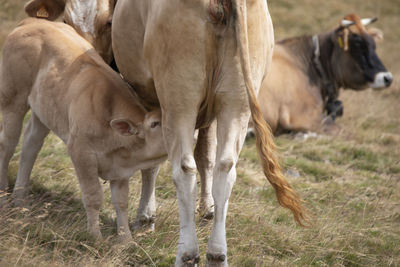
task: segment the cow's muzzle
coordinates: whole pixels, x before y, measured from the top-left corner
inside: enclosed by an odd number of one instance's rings
[[[380,72],[375,75],[374,82],[369,84],[369,88],[370,87],[374,89],[380,89],[389,87],[392,83],[393,82],[393,78],[392,73],[388,72]]]
[[[335,100],[327,103],[326,107],[327,115],[331,117],[333,121],[338,117],[344,116],[343,115],[343,105],[341,101],[339,100]]]

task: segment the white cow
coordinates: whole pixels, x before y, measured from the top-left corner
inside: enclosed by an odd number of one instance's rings
[[[2,114],[0,137],[0,192],[6,191],[8,186],[7,172],[9,163],[19,139],[25,114],[31,108],[32,114],[24,136],[19,168],[13,196],[18,201],[22,200],[26,192],[32,167],[45,138],[51,129],[66,144],[77,174],[87,215],[89,232],[97,237],[101,237],[99,222],[99,212],[103,197],[103,193],[98,177],[110,181],[112,200],[117,213],[118,232],[125,239],[132,238],[128,222],[128,197],[129,187],[128,180],[136,170],[151,168],[166,160],[167,155],[162,135],[160,111],[146,112],[126,83],[103,60],[89,43],[76,33],[74,29],[63,23],[57,23],[39,19],[30,18],[25,20],[8,36],[3,48],[3,54],[0,64],[0,110]]]
[[[212,175],[212,194],[215,204],[214,224],[208,246],[207,259],[209,265],[227,266],[227,251],[225,223],[230,193],[236,178],[235,166],[245,137],[250,111],[255,124],[257,144],[265,175],[274,187],[280,204],[292,210],[297,221],[301,222],[306,216],[299,197],[283,177],[276,159],[272,137],[269,129],[262,117],[256,100],[256,96],[271,60],[274,41],[272,24],[266,0],[203,0],[193,1],[171,0],[119,0],[115,8],[112,30],[113,50],[117,66],[123,75],[135,88],[139,96],[151,106],[160,104],[162,111],[163,133],[173,171],[173,179],[176,185],[180,217],[180,235],[176,260],[176,266],[186,266],[195,265],[199,260],[199,250],[195,230],[196,167],[203,164],[209,172],[215,157],[215,165]],[[193,134],[196,128],[200,128],[200,141],[193,154]],[[216,127],[217,148],[214,154],[215,134],[209,127]]]

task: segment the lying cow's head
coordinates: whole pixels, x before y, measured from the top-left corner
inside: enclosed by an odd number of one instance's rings
[[[382,34],[379,30],[373,29],[368,31],[365,26],[377,20],[375,19],[361,19],[356,15],[352,14],[345,17],[340,26],[334,33],[332,39],[334,45],[332,59],[332,65],[337,81],[344,87],[358,90],[370,87],[375,89],[382,88],[386,88],[390,86],[392,82],[392,74],[388,72],[376,53],[376,41],[382,39]]]
[[[82,36],[93,45],[96,50],[109,65],[112,60],[111,35],[111,28],[112,16],[115,6],[116,0],[30,0],[25,6],[25,11],[29,16],[43,18],[51,20],[56,20],[64,11],[64,21],[71,26]]]

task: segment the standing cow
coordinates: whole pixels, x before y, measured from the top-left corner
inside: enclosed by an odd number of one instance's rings
[[[276,44],[270,70],[261,87],[258,98],[264,118],[269,124],[274,132],[279,132],[292,130],[297,131],[320,130],[322,125],[328,131],[335,117],[340,116],[343,111],[341,104],[337,99],[340,88],[349,88],[355,90],[361,90],[369,87],[374,88],[388,88],[392,82],[392,74],[388,72],[376,54],[376,47],[375,40],[382,38],[382,34],[375,29],[368,30],[364,27],[376,20],[370,19],[360,19],[355,13],[345,17],[338,28],[332,31],[312,36],[305,36],[283,40]],[[328,116],[324,115],[324,110]]]
[[[266,0],[209,0],[193,1],[171,0],[118,0],[115,10],[112,29],[113,51],[117,65],[125,79],[134,86],[138,94],[151,105],[160,105],[162,109],[163,134],[172,166],[173,178],[177,191],[180,219],[180,235],[176,260],[176,266],[193,266],[199,261],[199,250],[195,230],[196,172],[196,164],[205,166],[208,172],[211,168],[206,165],[215,158],[215,167],[212,174],[212,194],[215,204],[214,224],[208,246],[207,259],[209,265],[227,266],[227,251],[225,223],[231,189],[236,179],[236,164],[245,137],[250,111],[256,126],[258,148],[265,175],[274,187],[280,204],[292,210],[297,221],[301,223],[305,215],[300,199],[282,175],[274,153],[274,145],[270,131],[262,117],[256,99],[256,94],[267,71],[272,55],[272,50],[274,42],[272,25]],[[200,129],[196,151],[202,151],[193,154],[193,134],[196,128]],[[215,139],[212,127],[216,127],[217,152],[213,154],[213,143],[207,141]]]

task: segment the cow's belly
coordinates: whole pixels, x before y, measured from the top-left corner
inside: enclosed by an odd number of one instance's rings
[[[146,4],[144,1],[120,0],[115,8],[112,32],[113,50],[115,60],[119,69],[125,80],[127,80],[135,89],[141,98],[151,103],[157,103],[158,101],[154,86],[153,77],[146,63],[144,52],[145,27],[143,17],[145,12]]]

